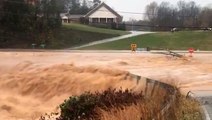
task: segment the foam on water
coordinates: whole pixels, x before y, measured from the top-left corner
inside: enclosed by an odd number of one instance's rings
[[[133,79],[128,72],[117,70],[105,68],[99,68],[98,66],[78,67],[72,64],[62,64],[44,68],[36,68],[34,64],[30,61],[26,61],[18,64],[14,66],[13,71],[7,74],[0,76],[0,114],[1,114],[0,118],[14,119],[18,118],[25,119],[30,119],[30,117],[36,117],[46,112],[51,111],[55,108],[67,98],[72,95],[78,95],[86,91],[92,91],[90,92],[101,91],[107,89],[110,87],[115,88],[120,88],[124,89],[128,88],[131,89],[137,84],[131,80]]]

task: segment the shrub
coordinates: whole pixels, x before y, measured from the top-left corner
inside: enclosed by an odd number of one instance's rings
[[[70,97],[69,99],[64,101],[65,102],[60,105],[61,113],[61,118],[64,120],[73,119],[77,119],[80,115],[80,117],[85,118],[92,117],[94,114],[94,109],[96,105],[97,101],[97,97],[95,95],[88,92],[86,93],[85,93],[79,96],[80,97],[76,96]]]
[[[59,116],[58,120],[64,120],[87,119],[98,119],[99,113],[95,110],[99,108],[100,108],[106,111],[110,111],[109,110],[114,107],[123,109],[121,108],[124,106],[129,106],[133,104],[136,104],[139,100],[143,100],[142,92],[137,94],[132,92],[133,91],[126,89],[128,90],[122,91],[124,90],[109,89],[101,93],[99,92],[93,93],[87,92],[79,96],[73,96],[66,100],[60,105],[61,113],[60,118]]]

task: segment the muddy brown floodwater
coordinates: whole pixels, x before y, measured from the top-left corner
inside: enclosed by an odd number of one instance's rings
[[[181,88],[182,92],[185,93],[191,90],[208,90],[212,89],[212,54],[195,54],[193,58],[188,58],[188,60],[176,59],[161,55],[146,53],[97,53],[85,52],[81,53],[67,52],[0,52],[0,120],[32,120],[47,112],[51,112],[55,110],[58,105],[71,95],[78,95],[86,91],[91,91],[91,92],[104,90],[110,87],[117,88],[121,88],[138,89],[129,74],[132,73],[160,81],[174,84]]]

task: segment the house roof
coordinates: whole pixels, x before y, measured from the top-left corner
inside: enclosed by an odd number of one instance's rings
[[[70,19],[78,19],[82,17],[84,17],[84,15],[72,14],[70,14],[66,16]]]
[[[63,19],[78,19],[82,17],[84,17],[84,15],[76,14],[62,13],[61,12],[60,17]]]
[[[102,7],[104,6],[105,7],[111,12],[119,18],[122,18],[122,16],[115,11],[113,9],[103,2],[102,3],[89,12],[85,15],[85,17],[89,17],[91,15],[96,11]]]
[[[68,13],[60,13],[60,17],[65,17],[66,16],[67,18]]]

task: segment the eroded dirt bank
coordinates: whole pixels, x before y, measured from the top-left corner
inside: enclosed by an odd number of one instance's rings
[[[118,88],[122,87],[123,88],[138,89],[129,74],[129,72],[166,82],[171,82],[177,84],[185,92],[192,89],[210,89],[212,86],[212,54],[203,54],[195,55],[194,58],[187,60],[177,59],[173,59],[163,55],[148,54],[140,53],[133,54],[131,53],[65,53],[61,52],[56,53],[50,52],[37,53],[27,52],[1,52],[0,55],[0,112],[0,119],[5,119],[10,120],[17,119],[33,119],[43,113],[54,110],[56,106],[71,95],[78,95],[85,91],[89,91],[104,90],[110,87]]]

